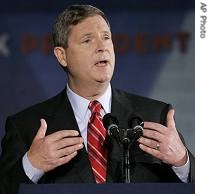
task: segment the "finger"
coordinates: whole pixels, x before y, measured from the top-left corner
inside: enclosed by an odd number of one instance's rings
[[[168,111],[170,112],[167,113],[167,121],[166,126],[169,128],[176,129],[174,117],[175,111],[176,110],[172,109]]]
[[[160,133],[165,133],[167,130],[167,128],[163,125],[159,123],[151,122],[144,122],[144,129],[150,129],[156,131],[158,131]]]
[[[162,155],[161,157],[161,152],[159,150],[148,147],[142,144],[139,144],[140,149],[141,149],[147,153],[150,154],[155,157],[161,159]]]
[[[139,143],[151,148],[156,149],[157,145],[159,142],[154,140],[142,137],[139,139]]]
[[[40,139],[45,137],[46,132],[47,128],[47,124],[45,120],[46,119],[40,119],[41,124],[39,129],[38,130],[38,131],[34,139]]]
[[[48,134],[48,138],[52,141],[56,141],[64,138],[71,137],[75,137],[79,135],[79,132],[75,130],[61,130],[59,131],[58,131],[49,135]]]
[[[148,139],[153,139],[159,141],[161,141],[164,137],[165,136],[158,131],[153,130],[149,129],[144,129],[143,132],[143,137],[150,138]]]
[[[68,138],[64,138],[60,140],[57,141],[55,147],[56,149],[60,149],[66,147],[78,144],[82,144],[84,141],[82,137],[72,137]]]
[[[82,144],[77,144],[77,145],[66,147],[57,151],[56,156],[58,158],[60,158],[71,154],[83,148],[85,146]]]
[[[72,154],[59,158],[57,162],[57,166],[60,166],[67,163],[68,162],[77,155],[77,151],[73,152]]]

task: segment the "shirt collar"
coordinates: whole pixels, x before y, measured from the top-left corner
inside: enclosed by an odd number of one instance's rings
[[[80,96],[74,92],[69,88],[68,83],[66,88],[66,90],[68,98],[71,103],[73,110],[74,113],[76,117],[81,119],[82,120],[84,119],[86,114],[87,114],[88,110],[88,106],[90,102],[89,100],[85,99],[85,98]],[[102,105],[105,113],[106,114],[111,112],[111,96],[112,92],[111,89],[111,85],[109,84],[104,94],[97,99]]]

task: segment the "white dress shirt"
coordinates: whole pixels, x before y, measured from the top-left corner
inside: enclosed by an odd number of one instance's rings
[[[84,140],[84,143],[87,151],[87,131],[88,121],[91,115],[91,112],[88,107],[90,102],[90,101],[78,95],[71,90],[67,84],[67,95],[71,103],[76,120],[79,127],[79,129]],[[110,83],[107,89],[103,95],[96,100],[99,102],[100,102],[103,108],[102,110],[101,108],[101,113],[102,117],[106,114],[111,112],[111,88]]]
[[[84,140],[84,142],[86,150],[87,150],[87,129],[88,121],[91,115],[91,113],[89,109],[88,108],[90,101],[78,95],[71,90],[67,83],[67,90],[66,90],[68,98],[71,103],[75,117],[79,127],[79,129]],[[27,154],[27,152],[23,157],[22,162],[24,170],[26,174],[29,178],[31,180],[35,183],[37,183],[42,176],[45,175],[43,171],[32,166],[32,165],[28,159]],[[111,99],[112,95],[110,83],[107,89],[103,95],[99,98],[97,100],[102,104],[103,108],[101,115],[103,116],[106,114],[111,112]],[[189,157],[188,155],[188,159],[186,164],[180,167],[172,167],[173,170],[180,179],[184,182],[188,182],[188,177],[190,168]]]

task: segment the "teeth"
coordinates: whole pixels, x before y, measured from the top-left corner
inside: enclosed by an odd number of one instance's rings
[[[104,60],[105,61],[100,61],[96,64],[100,64],[108,62]]]
[[[101,61],[96,64],[97,66],[97,64],[100,65],[106,65],[107,61]]]
[[[99,61],[95,64],[97,65],[101,65],[102,66],[103,65],[104,66],[109,62],[106,60],[103,60]]]

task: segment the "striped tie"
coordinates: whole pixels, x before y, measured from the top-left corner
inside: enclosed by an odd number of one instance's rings
[[[106,182],[107,154],[107,150],[104,145],[105,140],[106,136],[106,130],[103,125],[102,121],[102,117],[100,113],[102,106],[98,101],[91,101],[89,105],[89,109],[90,109],[92,114],[88,123],[88,133],[87,137],[88,141],[88,155],[95,178],[96,183],[104,183]]]

